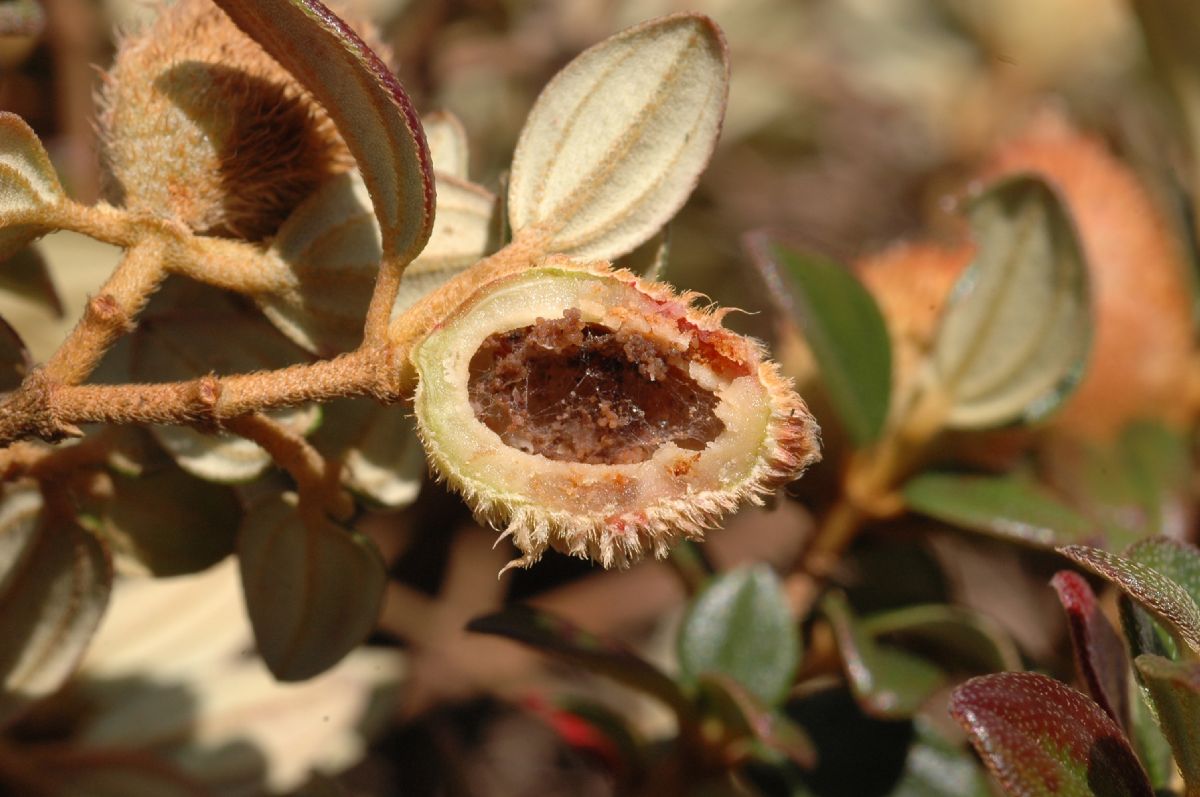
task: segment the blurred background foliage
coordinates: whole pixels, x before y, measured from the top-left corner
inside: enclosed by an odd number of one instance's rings
[[[730,315],[729,325],[768,340],[825,428],[826,461],[764,509],[745,509],[703,543],[616,573],[553,554],[533,569],[494,578],[509,556],[441,486],[427,482],[411,507],[369,512],[357,526],[379,545],[392,577],[373,643],[312,683],[282,687],[245,656],[251,643],[228,563],[180,580],[121,582],[99,638],[72,684],[7,729],[0,764],[17,795],[52,768],[65,794],[163,794],[254,794],[268,789],[317,795],[727,793],[921,796],[990,794],[995,788],[946,710],[950,689],[969,675],[1026,668],[1076,680],[1064,618],[1048,579],[1064,564],[1052,548],[1081,541],[1117,549],[1153,533],[1193,539],[1194,509],[1191,155],[1172,96],[1153,70],[1135,10],[1123,0],[556,0],[344,0],[381,27],[399,75],[421,112],[452,111],[470,138],[470,179],[500,193],[520,125],[545,81],[583,48],[644,18],[687,8],[712,15],[728,36],[734,66],[728,113],[716,155],[690,202],[672,223],[664,279],[748,312]],[[835,511],[856,455],[871,450],[830,378],[829,362],[878,361],[877,337],[889,348],[893,393],[928,347],[947,292],[973,255],[963,204],[984,178],[1033,170],[1058,189],[1096,288],[1123,299],[1093,303],[1092,371],[1103,387],[1040,426],[951,432],[885,491],[894,504],[861,517],[818,594],[796,594],[792,574],[819,523]],[[21,114],[44,141],[71,196],[89,202],[100,194],[93,125],[96,66],[112,60],[115,30],[138,24],[153,6],[140,0],[45,0],[42,31],[0,38],[0,108]],[[53,284],[0,295],[0,310],[40,360],[53,350],[116,259],[117,250],[62,232],[37,244]],[[1138,747],[1161,792],[1174,784],[1162,737]],[[791,252],[757,266],[743,239],[754,230]],[[1123,368],[1150,352],[1167,357],[1147,388]],[[819,270],[817,259],[840,274],[858,274],[871,295]],[[813,329],[840,332],[831,353],[820,349]],[[850,392],[887,370],[849,372]],[[880,306],[879,325],[866,310],[836,319],[838,309]],[[113,764],[98,780],[93,755]]]

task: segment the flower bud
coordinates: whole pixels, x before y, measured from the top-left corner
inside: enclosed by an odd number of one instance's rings
[[[354,162],[330,118],[293,77],[209,0],[182,0],[162,7],[150,26],[123,39],[101,90],[99,125],[108,199],[127,208],[167,215],[202,233],[260,240],[273,234],[290,211],[326,178],[351,168]]]
[[[723,313],[692,308],[693,295],[676,296],[667,286],[646,282],[603,263],[580,264],[556,255],[534,268],[484,285],[418,345],[411,356],[419,376],[415,402],[418,426],[434,469],[464,495],[481,519],[503,528],[524,555],[508,566],[531,566],[548,547],[610,566],[626,566],[648,552],[660,557],[680,538],[696,538],[744,500],[761,502],[761,495],[798,477],[819,455],[818,429],[806,406],[754,341],[722,328]]]

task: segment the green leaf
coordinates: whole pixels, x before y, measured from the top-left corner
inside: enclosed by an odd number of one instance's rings
[[[347,25],[317,0],[215,0],[231,19],[299,80],[329,113],[355,159],[370,194],[382,234],[384,259],[407,264],[422,250],[432,230],[435,207],[434,180],[430,156],[417,115],[405,91],[383,61],[365,45]]]
[[[1115,584],[1163,623],[1175,638],[1194,653],[1200,653],[1200,608],[1186,589],[1178,583],[1145,563],[1095,548],[1075,545],[1057,549],[1066,557]]]
[[[881,647],[900,647],[920,652],[923,656],[940,663],[948,670],[967,670],[981,673],[1020,669],[1022,664],[1019,652],[1011,639],[999,625],[986,616],[965,608],[942,604],[931,604],[906,607],[870,615],[861,619],[861,629]]]
[[[5,260],[54,227],[45,214],[47,209],[56,207],[67,199],[49,157],[33,130],[16,114],[0,111],[0,262]]]
[[[130,373],[135,381],[154,382],[194,379],[209,373],[234,374],[281,368],[307,359],[305,353],[290,343],[250,307],[239,306],[235,298],[197,284],[171,280],[153,297],[130,341]],[[220,482],[245,482],[258,476],[271,462],[268,453],[247,439],[225,434],[207,434],[184,426],[153,426],[150,431],[183,469],[199,478]],[[311,404],[267,414],[295,433],[308,434],[320,419],[320,408]]]
[[[719,673],[728,675],[766,703],[772,704],[780,700],[789,688],[799,660],[800,640],[778,578],[768,566],[761,565],[741,568],[719,575],[692,601],[679,633],[678,644],[682,675],[693,682],[705,673]]]
[[[980,476],[943,473],[926,473],[911,479],[902,490],[911,510],[959,527],[1030,545],[1048,547],[1096,537],[1098,532],[1094,523],[1035,484],[1018,476]]]
[[[721,722],[726,732],[741,738],[745,747],[761,747],[783,757],[802,768],[809,769],[815,767],[817,756],[812,741],[804,731],[783,714],[771,709],[736,681],[724,674],[710,673],[700,677],[698,685],[700,702],[709,713]]]
[[[611,259],[630,251],[653,235],[682,207],[712,155],[724,116],[729,78],[728,48],[721,32],[707,16],[683,13],[648,21],[617,34],[588,49],[560,71],[539,96],[527,118],[514,153],[508,195],[508,212],[514,234],[531,233],[546,236],[546,248],[582,259]]]
[[[1131,736],[1140,761],[1146,769],[1152,785],[1158,794],[1165,792],[1175,780],[1177,771],[1172,750],[1159,727],[1144,691],[1138,691],[1133,696],[1131,702]]]
[[[1090,345],[1092,325],[1086,265],[1070,219],[1054,192],[1038,179],[1023,176],[999,183],[980,196],[971,206],[970,221],[979,253],[951,292],[932,347],[928,375],[934,390],[944,395],[948,403],[947,425],[959,429],[976,429],[1037,420],[1057,407],[1081,378]]]
[[[817,362],[823,384],[839,417],[856,445],[865,446],[877,440],[882,432],[889,411],[892,374],[891,351],[887,328],[878,306],[868,291],[850,271],[841,265],[814,255],[804,254],[758,239],[751,239],[750,248],[756,260],[773,293],[785,295]]]
[[[974,746],[1008,794],[1021,797],[1154,797],[1147,776],[1118,726],[1102,709],[1080,693],[1047,676],[1033,673],[1005,673],[976,677],[953,691],[950,712],[967,732]]]
[[[887,797],[991,797],[992,793],[986,776],[974,757],[960,744],[954,743],[941,734],[929,720],[918,717],[914,722],[916,737],[910,747],[901,779]]]
[[[8,489],[0,503],[0,637],[4,642],[0,647],[0,725],[6,724],[33,702],[56,691],[75,670],[107,606],[112,584],[111,563],[99,541],[67,519],[48,519],[42,515],[40,497],[32,491]]]
[[[298,511],[296,495],[289,493],[268,497],[252,508],[245,518],[239,534],[238,551],[245,599],[259,652],[272,673],[281,681],[305,680],[328,670],[365,639],[375,627],[387,579],[385,565],[371,540],[328,519],[307,525]]]
[[[899,648],[878,644],[851,610],[843,594],[834,592],[826,596],[821,605],[821,610],[833,628],[846,676],[855,697],[865,712],[887,720],[912,717],[934,691],[945,683],[946,677],[941,669],[926,659]]]
[[[1200,789],[1200,664],[1193,662],[1181,663],[1150,654],[1142,654],[1135,659],[1135,665],[1153,703],[1159,726],[1168,742],[1190,793]]]
[[[329,356],[358,347],[382,252],[380,228],[371,211],[367,188],[360,175],[353,171],[332,179],[297,207],[281,227],[266,256],[275,265],[271,268],[290,275],[290,284],[255,296],[268,319],[297,344],[318,355]],[[494,245],[495,196],[477,185],[438,174],[437,216],[431,235],[422,253],[406,269],[392,313],[398,313],[476,262]]]
[[[370,399],[347,399],[325,405],[322,425],[313,438],[313,442],[323,454],[336,456],[343,464],[342,482],[353,491],[385,507],[396,508],[406,506],[416,499],[424,480],[427,466],[424,454],[408,409],[400,406],[382,406]]]
[[[466,627],[468,631],[504,637],[529,646],[543,653],[602,675],[653,697],[670,707],[681,717],[690,717],[693,713],[690,703],[677,684],[654,666],[618,642],[589,633],[568,622],[543,611],[525,605],[513,605],[495,613],[471,620]]]
[[[135,478],[113,473],[113,495],[97,505],[85,508],[84,522],[109,542],[114,554],[131,563],[132,568],[160,577],[186,574],[205,569],[233,552],[241,513],[240,505],[232,489],[193,477],[170,463]]]

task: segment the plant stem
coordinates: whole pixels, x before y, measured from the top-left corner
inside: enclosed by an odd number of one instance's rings
[[[392,310],[400,287],[401,277],[408,263],[401,263],[391,257],[385,257],[380,266],[364,323],[363,336],[363,346],[377,346],[387,339]]]

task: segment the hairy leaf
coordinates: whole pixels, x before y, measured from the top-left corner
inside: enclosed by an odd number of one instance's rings
[[[1082,546],[1068,546],[1058,549],[1061,553],[1080,565],[1111,581],[1163,623],[1178,641],[1195,653],[1200,653],[1200,608],[1183,586],[1144,563],[1099,549]]]
[[[949,404],[948,424],[953,428],[972,429],[1036,420],[1056,408],[1080,379],[1092,339],[1087,269],[1072,223],[1055,193],[1044,182],[1025,176],[994,185],[971,205],[970,219],[978,250],[975,260],[958,281],[945,308],[931,352],[929,376],[934,389],[944,394]]]
[[[1154,706],[1160,728],[1170,745],[1177,763],[1190,793],[1200,789],[1200,664],[1193,662],[1181,663],[1150,654],[1142,654],[1135,659],[1135,664]]]
[[[209,373],[226,374],[275,369],[305,360],[305,354],[290,343],[252,309],[239,306],[234,298],[198,285],[176,281],[167,283],[151,301],[132,337],[130,347],[130,370],[134,380],[152,382],[193,379]],[[270,456],[254,443],[235,436],[206,434],[183,426],[153,426],[152,433],[182,468],[197,477],[218,482],[242,482],[255,478],[270,464]],[[320,410],[314,404],[273,412],[269,415],[297,434],[308,434],[320,419]]]
[[[272,673],[282,681],[306,680],[334,666],[367,637],[375,625],[387,579],[384,563],[371,540],[330,520],[306,525],[299,512],[295,494],[269,496],[249,510],[239,533],[238,552],[246,603],[259,652]]]
[[[821,611],[832,625],[847,678],[854,696],[864,711],[874,716],[887,719],[910,718],[946,679],[941,669],[926,659],[899,648],[877,644],[854,615],[843,595],[831,592],[822,602]]]
[[[612,259],[635,248],[662,227],[683,205],[712,154],[724,115],[729,75],[727,46],[718,27],[704,15],[685,13],[652,20],[612,36],[579,55],[547,85],[532,108],[516,147],[509,186],[508,213],[515,236],[525,232],[546,234],[549,249],[585,259]]]
[[[109,543],[114,554],[128,569],[160,576],[180,575],[205,569],[233,552],[241,513],[240,505],[232,489],[193,477],[171,463],[136,477],[113,474],[113,495],[93,507],[86,507],[84,520]]]
[[[32,129],[16,114],[0,111],[0,261],[3,261],[52,228],[44,220],[44,209],[60,205],[66,198],[53,166],[40,141]]]
[[[40,513],[40,500],[36,493],[9,489],[0,505],[0,639],[5,640],[0,649],[0,725],[6,724],[31,703],[57,690],[76,668],[106,608],[112,584],[111,564],[99,541],[67,519],[46,520]]]
[[[434,179],[429,153],[416,112],[402,86],[378,56],[370,50],[352,30],[318,0],[215,0],[231,19],[299,80],[328,111],[357,163],[371,197],[382,235],[383,254],[388,260],[405,264],[416,257],[431,234],[435,207]]]
[[[1031,545],[1047,547],[1097,537],[1098,533],[1094,523],[1035,484],[1015,476],[980,476],[943,473],[925,473],[909,481],[902,490],[910,509],[956,526]]]
[[[1128,660],[1122,640],[1098,606],[1095,596],[1086,580],[1072,571],[1060,571],[1050,580],[1066,613],[1076,665],[1081,678],[1093,700],[1124,728],[1130,728]]]
[[[1146,775],[1119,727],[1103,710],[1080,693],[1047,676],[1033,673],[1003,673],[973,678],[953,692],[950,710],[1007,793],[1016,797],[1090,797],[1094,795],[1140,797],[1153,797]]]
[[[878,306],[867,290],[850,271],[839,264],[762,241],[750,245],[756,260],[773,263],[775,268],[760,264],[760,272],[778,284],[768,284],[772,292],[789,297],[788,301],[818,364],[823,384],[840,419],[857,445],[864,446],[876,441],[883,430],[889,410],[892,372],[891,351],[887,328]]]
[[[463,180],[469,179],[469,147],[467,133],[460,119],[449,111],[441,110],[425,115],[421,120],[427,140],[433,167],[435,173]],[[441,192],[439,188],[439,206]]]
[[[324,420],[313,441],[323,453],[332,453],[343,462],[343,483],[352,490],[384,506],[394,508],[403,507],[415,500],[423,482],[426,469],[425,457],[408,409],[400,406],[385,407],[366,399],[347,399],[326,406]]]
[[[721,673],[734,679],[761,700],[771,704],[778,701],[790,686],[800,656],[800,639],[778,578],[768,566],[760,565],[740,568],[717,576],[693,601],[684,619],[678,640],[680,664],[683,675],[691,681],[706,673]]]
[[[605,676],[658,699],[682,716],[689,716],[692,708],[678,685],[654,666],[618,642],[591,634],[568,622],[543,611],[523,605],[514,605],[495,613],[471,620],[465,628],[470,631],[504,637],[532,647],[538,651]]]
[[[292,280],[288,286],[256,297],[268,318],[297,344],[324,357],[355,348],[361,340],[362,328],[382,252],[379,228],[371,212],[365,184],[355,171],[333,179],[298,207],[282,226],[267,256],[284,265]],[[455,178],[438,175],[437,217],[430,240],[421,255],[406,268],[393,313],[405,310],[423,296],[479,260],[494,243],[492,239],[495,198],[489,191]]]

